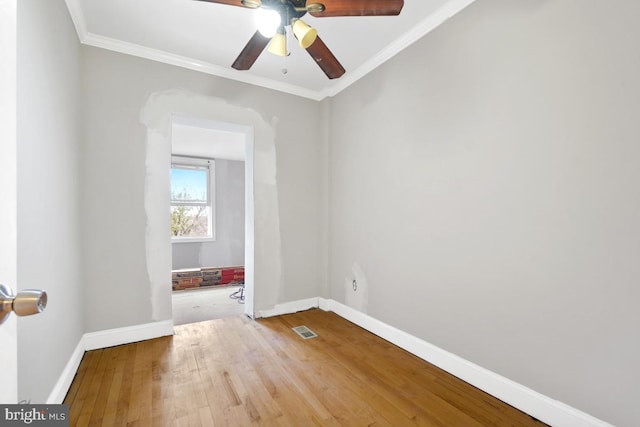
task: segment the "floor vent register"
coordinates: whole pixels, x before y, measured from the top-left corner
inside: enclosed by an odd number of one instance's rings
[[[304,339],[308,339],[317,337],[318,335],[307,327],[305,326],[298,326],[291,329]]]

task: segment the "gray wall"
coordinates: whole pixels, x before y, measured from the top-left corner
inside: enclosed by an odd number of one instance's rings
[[[83,284],[81,280],[81,255],[79,233],[79,130],[79,83],[80,77],[79,44],[64,1],[19,0],[18,5],[18,83],[17,87],[18,115],[18,288],[43,288],[49,293],[49,303],[43,314],[18,319],[19,399],[45,402],[83,334]]]
[[[321,266],[318,260],[326,250],[319,237],[324,223],[320,197],[322,182],[320,137],[322,121],[318,119],[321,107],[317,102],[171,66],[95,48],[82,46],[85,129],[84,169],[82,174],[85,263],[87,274],[86,297],[86,318],[87,332],[145,323],[164,319],[154,318],[146,253],[165,249],[145,246],[147,221],[145,209],[145,185],[147,128],[141,122],[140,115],[151,95],[170,91],[189,94],[196,104],[204,96],[224,101],[230,111],[255,111],[272,128],[275,138],[275,186],[261,184],[256,187],[256,205],[263,210],[256,214],[256,239],[258,243],[276,237],[280,240],[280,253],[265,250],[260,244],[256,244],[256,263],[282,265],[281,276],[276,282],[258,283],[261,276],[256,270],[256,310],[272,308],[275,303],[317,296],[321,285]],[[263,232],[264,218],[279,224],[278,237]],[[256,162],[261,165],[263,156],[261,141],[256,141]],[[277,195],[275,207],[265,201],[265,190]],[[104,304],[115,295],[127,295],[115,304]],[[223,119],[243,124],[245,114],[238,114],[235,119]],[[167,289],[170,289],[170,275],[167,273]],[[161,101],[168,97],[163,95],[156,98]],[[300,134],[309,136],[301,141]]]
[[[244,265],[244,229],[245,219],[244,200],[245,180],[244,162],[238,161],[217,159],[214,166],[215,174],[215,212],[214,221],[215,241],[206,242],[172,243],[172,269],[207,267],[238,266]]]
[[[615,7],[595,0],[537,1],[484,0],[476,2],[436,30],[331,100],[329,132],[330,150],[330,297],[354,305],[375,317],[537,391],[622,427],[640,423],[640,368],[640,309],[640,166],[640,56],[638,52],[640,4],[633,1],[616,2]],[[354,295],[345,285],[354,274],[368,284]]]

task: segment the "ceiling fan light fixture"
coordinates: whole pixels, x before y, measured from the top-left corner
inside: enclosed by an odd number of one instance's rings
[[[272,39],[269,45],[267,51],[275,55],[282,56],[284,57],[289,55],[288,50],[287,52],[286,36],[284,32],[284,28],[281,27]]]
[[[261,7],[256,10],[255,20],[259,31],[264,37],[270,38],[274,36],[281,25],[281,17],[277,10],[271,9]]]
[[[295,19],[292,24],[292,28],[293,32],[299,43],[302,48],[306,49],[313,44],[316,39],[317,35],[317,30],[311,27],[300,19]]]

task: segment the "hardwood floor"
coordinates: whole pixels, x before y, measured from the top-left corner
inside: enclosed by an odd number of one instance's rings
[[[71,426],[247,426],[251,425],[282,426],[543,426],[540,422],[332,313],[311,309],[305,312],[253,321],[243,315],[175,327],[175,336],[87,352],[65,400],[71,407]],[[318,334],[317,338],[303,340],[290,329],[303,324]]]

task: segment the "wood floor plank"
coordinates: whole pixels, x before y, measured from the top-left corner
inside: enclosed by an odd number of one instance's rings
[[[113,424],[118,426],[125,425],[129,414],[128,414],[132,401],[135,396],[131,396],[132,380],[133,373],[135,362],[135,357],[137,348],[135,343],[128,345],[120,346],[121,352],[118,357],[122,362],[122,370],[123,374],[118,393],[118,399],[116,403],[116,416]]]
[[[334,314],[315,310],[253,321],[243,315],[175,327],[175,336],[86,352],[65,400],[70,406],[71,425],[76,426],[263,426],[488,426],[544,426],[540,422]],[[318,334],[317,338],[303,340],[290,328],[304,324]]]
[[[73,405],[75,410],[71,411],[70,416],[75,416],[78,420],[76,425],[81,427],[89,425],[97,391],[101,383],[103,373],[99,367],[100,361],[103,351],[101,350],[93,354],[89,355],[86,360],[86,368],[81,384],[75,397],[74,402],[80,403]],[[82,364],[86,359],[83,358]]]
[[[93,398],[93,405],[90,417],[89,425],[92,426],[96,425],[97,426],[102,425],[103,418],[106,406],[106,399],[110,391],[115,371],[114,365],[111,360],[113,351],[110,349],[106,349],[101,352],[101,357],[96,370],[101,373],[101,379]]]
[[[81,363],[92,355],[88,353],[84,353],[83,357],[76,373],[73,381],[70,386],[64,401],[65,404],[69,404],[74,401],[78,393],[79,389],[87,370],[88,363]]]

